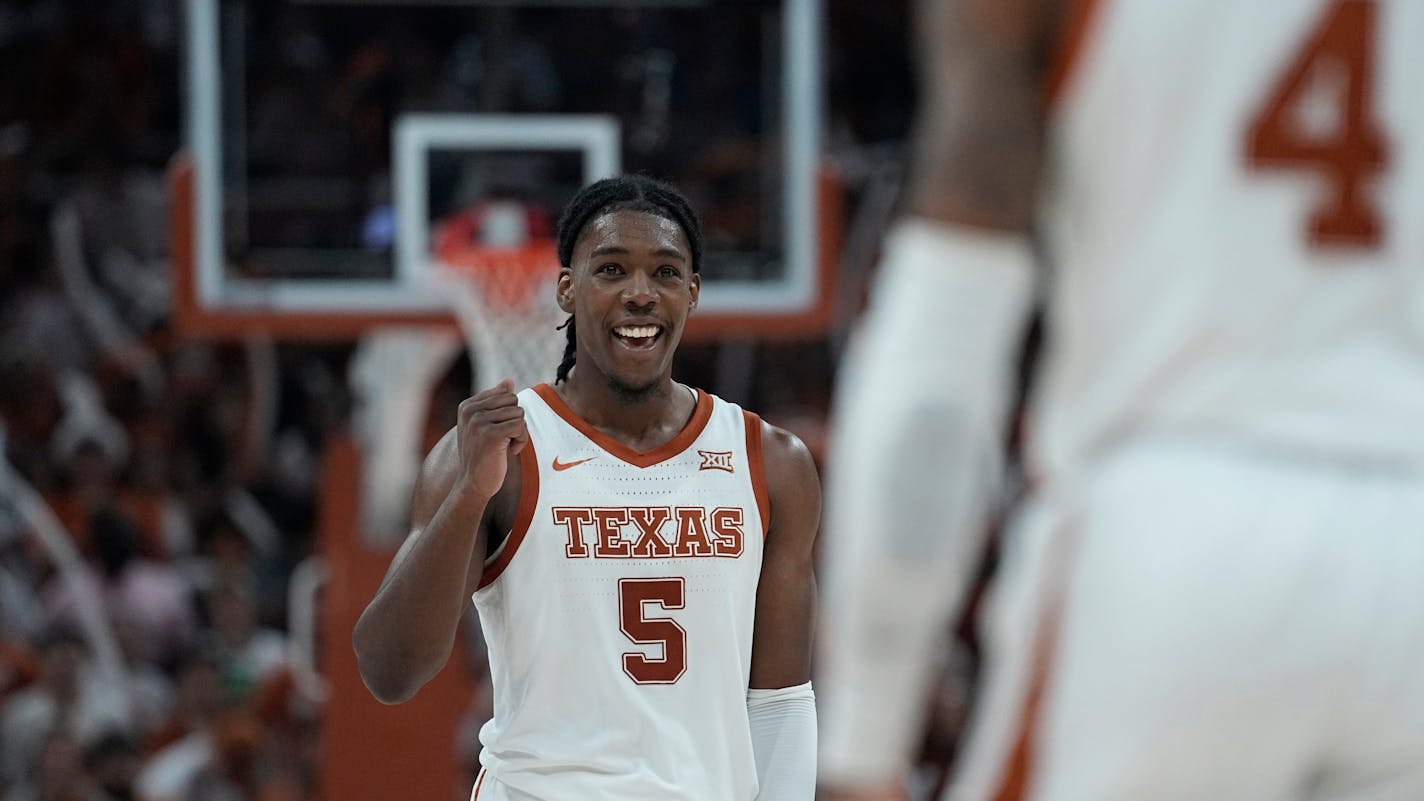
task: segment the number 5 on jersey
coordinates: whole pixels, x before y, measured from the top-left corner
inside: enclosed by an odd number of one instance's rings
[[[622,659],[624,672],[639,684],[674,684],[686,670],[686,631],[672,618],[646,616],[647,604],[655,604],[661,608],[675,610],[684,608],[685,586],[683,577],[642,579],[626,578],[619,580],[620,629],[629,640],[638,645],[661,645],[662,658],[653,658],[640,651],[623,652]]]

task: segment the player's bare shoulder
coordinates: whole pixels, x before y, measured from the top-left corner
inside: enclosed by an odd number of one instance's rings
[[[788,536],[806,537],[808,542],[814,540],[819,523],[821,500],[821,489],[819,475],[811,451],[798,436],[782,428],[763,421],[761,435],[763,457],[770,507],[770,529],[767,536]]]

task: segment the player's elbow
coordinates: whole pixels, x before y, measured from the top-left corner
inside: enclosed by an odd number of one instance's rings
[[[399,705],[413,697],[416,689],[407,686],[402,682],[390,679],[379,674],[363,670],[361,674],[364,684],[375,699],[386,705]]]
[[[391,705],[402,703],[410,697],[408,693],[403,693],[401,683],[391,670],[384,669],[358,648],[356,648],[358,672],[364,684],[373,697],[384,704]]]
[[[375,698],[383,704],[392,705],[403,703],[415,695],[427,678],[426,673],[408,659],[400,659],[396,649],[391,644],[381,641],[372,626],[358,623],[353,633],[353,645],[357,659],[358,671],[364,684]]]
[[[378,684],[368,679],[365,679],[366,686],[374,698],[385,705],[393,706],[402,704],[414,697],[417,688],[404,686],[393,683],[388,686]]]
[[[392,705],[401,704],[413,697],[422,684],[412,680],[410,675],[387,660],[364,651],[358,645],[357,652],[358,669],[363,682],[372,695],[383,704]]]

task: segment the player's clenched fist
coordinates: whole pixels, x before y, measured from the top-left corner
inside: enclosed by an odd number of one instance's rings
[[[462,401],[459,408],[457,441],[460,461],[464,468],[463,480],[472,489],[491,498],[502,487],[507,471],[507,457],[520,451],[527,444],[529,437],[523,410],[518,404],[512,381],[505,379],[495,386]]]

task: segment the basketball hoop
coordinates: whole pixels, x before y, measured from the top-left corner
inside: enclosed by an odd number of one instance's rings
[[[562,350],[563,334],[556,329],[564,316],[555,301],[558,258],[553,243],[541,242],[519,247],[494,249],[470,247],[443,250],[430,273],[436,293],[451,306],[472,356],[475,392],[508,376],[520,389],[553,379]],[[419,465],[418,444],[430,393],[459,351],[458,338],[446,329],[378,327],[364,337],[352,362],[350,379],[358,402],[352,423],[363,450],[361,513],[362,529],[374,543],[404,536],[409,513],[408,502]]]
[[[436,269],[431,271],[437,288],[452,307],[473,356],[475,390],[483,389],[506,377],[514,380],[516,390],[552,380],[561,356],[565,336],[556,329],[566,315],[558,306],[554,292],[559,268],[555,243],[546,240],[510,248],[468,247],[442,249]]]

